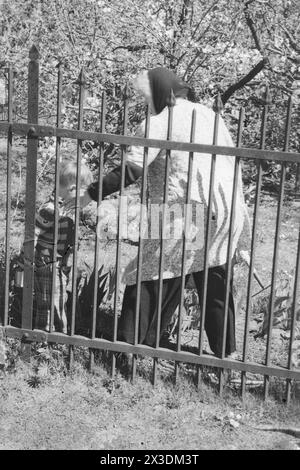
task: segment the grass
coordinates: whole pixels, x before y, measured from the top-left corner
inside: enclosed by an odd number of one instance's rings
[[[16,340],[10,340],[11,351],[10,368],[1,377],[0,402],[0,449],[56,449],[114,450],[145,449],[169,450],[240,449],[294,449],[298,444],[298,440],[285,434],[259,431],[255,427],[262,424],[270,424],[296,426],[300,417],[300,402],[287,407],[269,398],[265,403],[249,392],[244,402],[232,391],[226,391],[221,399],[204,381],[198,391],[186,374],[182,374],[176,387],[171,382],[169,373],[160,364],[158,384],[154,389],[147,377],[147,365],[141,358],[138,363],[139,373],[133,385],[121,372],[112,380],[106,368],[103,354],[97,357],[94,373],[88,372],[86,364],[89,353],[82,348],[76,349],[74,368],[70,371],[66,370],[64,358],[67,354],[67,348],[54,346],[52,353],[43,345],[36,345],[31,364],[22,363],[17,356],[18,346]]]

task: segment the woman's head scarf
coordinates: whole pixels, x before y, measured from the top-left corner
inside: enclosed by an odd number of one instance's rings
[[[148,71],[148,76],[152,95],[152,99],[155,111],[158,115],[167,105],[174,105],[174,103],[170,102],[171,91],[172,89],[174,97],[188,98],[188,96],[191,91],[191,87],[186,83],[180,79],[171,71],[165,68],[161,67],[157,67]]]

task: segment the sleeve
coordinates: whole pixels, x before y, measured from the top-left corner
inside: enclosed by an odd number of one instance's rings
[[[141,176],[143,171],[144,151],[144,147],[140,146],[131,146],[126,153],[125,180],[125,187],[126,187],[133,183]],[[162,112],[159,116],[151,116],[149,130],[149,139],[166,139],[167,135],[167,122],[165,118],[165,112]],[[119,190],[121,185],[121,167],[119,166],[113,170],[103,178],[103,190],[102,199],[111,194]],[[98,181],[91,184],[88,188],[88,193],[93,200],[98,200],[99,185]],[[148,166],[152,163],[160,151],[161,149],[150,147],[148,151]],[[135,135],[137,137],[145,137],[145,119],[138,128]]]
[[[113,170],[107,175],[103,179],[103,188],[102,199],[111,194],[119,190],[121,185],[121,167],[118,167]],[[142,174],[142,168],[134,164],[127,162],[125,169],[125,187],[135,182]],[[99,181],[98,181],[91,184],[88,188],[88,193],[92,199],[98,201]]]

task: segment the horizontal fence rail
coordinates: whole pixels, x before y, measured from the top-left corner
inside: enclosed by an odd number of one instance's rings
[[[291,98],[288,103],[283,151],[266,150],[266,135],[270,100],[268,88],[266,90],[265,103],[262,110],[260,143],[259,148],[247,148],[242,146],[245,110],[240,109],[236,146],[218,145],[220,132],[221,99],[217,97],[214,107],[215,116],[212,145],[197,143],[196,130],[197,114],[194,109],[191,119],[189,143],[172,140],[173,128],[173,106],[169,107],[167,136],[165,140],[150,139],[150,109],[147,112],[144,137],[128,136],[128,98],[126,89],[124,95],[122,135],[105,132],[107,113],[106,94],[102,94],[100,132],[84,131],[84,99],[85,77],[82,69],[78,82],[79,96],[77,129],[66,129],[61,127],[63,82],[62,67],[58,67],[56,126],[39,125],[38,120],[39,78],[38,51],[33,47],[30,52],[28,74],[28,123],[13,122],[12,108],[13,100],[13,75],[10,67],[8,74],[8,111],[7,122],[0,122],[0,134],[7,138],[7,164],[4,304],[2,329],[6,336],[21,339],[24,357],[30,357],[30,346],[33,341],[69,345],[69,366],[73,365],[75,345],[89,348],[89,366],[93,369],[95,350],[111,351],[111,375],[115,378],[118,352],[132,355],[131,379],[136,379],[138,355],[153,358],[152,378],[154,385],[157,381],[159,360],[174,361],[174,378],[176,383],[179,377],[181,363],[195,365],[197,386],[201,384],[201,367],[217,367],[219,372],[219,391],[221,395],[225,385],[225,370],[241,372],[241,396],[245,396],[247,373],[262,375],[264,399],[269,395],[269,377],[286,379],[286,402],[291,398],[291,380],[300,381],[300,370],[292,367],[292,347],[295,336],[298,311],[300,258],[300,231],[299,227],[291,312],[291,329],[286,367],[272,364],[271,352],[280,238],[283,215],[284,187],[288,163],[300,163],[300,153],[289,151],[292,105]],[[113,332],[110,340],[97,337],[96,327],[99,304],[98,289],[102,279],[99,259],[100,243],[96,230],[93,258],[94,262],[92,292],[88,301],[91,308],[91,317],[87,336],[76,333],[76,317],[79,227],[80,217],[80,188],[81,166],[84,140],[98,144],[99,165],[97,174],[99,182],[97,206],[97,223],[99,223],[99,208],[102,203],[105,143],[120,147],[121,165],[121,181],[119,193],[117,223],[113,309]],[[45,137],[56,137],[54,191],[54,235],[53,239],[51,299],[49,332],[33,328],[34,288],[34,234],[36,203],[38,140]],[[216,159],[231,155],[234,159],[226,261],[224,314],[220,358],[203,352],[209,280],[210,239],[215,202]],[[191,202],[192,170],[197,154],[208,154],[211,160],[204,244],[204,259],[201,294],[199,298],[200,313],[197,344],[193,352],[182,350],[184,296],[186,285],[186,261],[187,207]],[[248,360],[250,327],[254,279],[265,290],[255,270],[258,238],[258,224],[262,195],[263,170],[262,165],[265,161],[279,162],[281,168],[280,185],[278,196],[271,276],[265,356],[259,364]],[[257,170],[251,238],[242,351],[240,361],[226,356],[226,338],[229,319],[231,275],[233,267],[233,246],[235,215],[238,195],[238,181],[242,160],[254,160]],[[121,294],[122,222],[123,211],[122,198],[125,189],[126,151],[129,146],[143,147],[143,167],[140,195],[141,206],[137,248],[136,292],[133,345],[118,340],[119,298]],[[142,309],[143,236],[142,231],[148,186],[148,155],[151,148],[165,150],[165,158],[162,221],[159,225],[160,243],[158,278],[157,306],[154,329],[155,339],[153,348],[139,343],[139,331]],[[180,297],[175,331],[176,337],[174,348],[163,347],[160,340],[164,298],[164,271],[168,268],[165,256],[165,230],[172,156],[175,151],[186,152],[187,168],[187,185],[185,197],[184,224],[182,231],[182,250],[178,257],[181,262]],[[57,280],[56,269],[59,217],[59,177],[62,139],[72,139],[76,141],[76,199],[74,233],[74,251],[72,264],[70,317],[67,333],[54,332],[55,287]],[[11,217],[11,199],[13,140],[14,136],[27,137],[26,178],[25,240],[25,255],[21,323],[19,327],[9,325]]]
[[[167,150],[176,150],[197,153],[204,153],[220,155],[237,156],[241,158],[264,160],[294,163],[300,162],[300,153],[294,152],[275,151],[269,150],[239,147],[240,148],[193,143],[162,140],[120,135],[60,128],[56,128],[51,126],[17,123],[4,123],[0,122],[0,132],[6,134],[10,131],[14,134],[19,136],[46,137],[55,137],[73,139],[84,141],[92,141],[96,143],[109,143],[117,145],[130,146],[138,146],[150,148],[157,148]]]
[[[69,336],[59,333],[47,333],[43,331],[33,330],[26,330],[7,326],[3,328],[5,334],[10,337],[18,338],[26,342],[42,342],[72,345],[115,352],[131,353],[137,355],[146,356],[185,363],[208,366],[247,372],[251,372],[257,374],[280,377],[292,380],[293,379],[299,380],[299,371],[273,365],[268,367],[262,364],[251,362],[245,363],[241,361],[229,359],[222,359],[207,355],[199,355],[183,351],[177,352],[163,347],[155,348],[145,345],[133,345],[118,341],[114,342],[103,339],[91,339],[77,335]]]

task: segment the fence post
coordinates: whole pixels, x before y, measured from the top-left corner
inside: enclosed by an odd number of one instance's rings
[[[26,209],[25,218],[24,262],[24,281],[22,311],[22,329],[32,329],[33,309],[34,260],[35,222],[36,198],[36,186],[37,166],[38,144],[38,139],[35,135],[34,124],[38,124],[38,116],[39,76],[39,53],[36,47],[33,45],[29,53],[30,62],[28,68],[28,123],[33,124],[28,133],[27,140],[26,175],[26,188],[25,205]],[[26,340],[25,334],[22,340],[22,356],[24,360],[29,360],[31,347]]]
[[[7,170],[6,193],[6,229],[5,256],[5,281],[4,304],[4,326],[7,326],[8,322],[9,302],[9,293],[10,271],[10,244],[11,222],[11,190],[12,168],[12,146],[13,138],[11,126],[10,126],[7,137]],[[8,121],[11,125],[13,119],[13,115],[12,111],[13,105],[13,70],[10,64],[8,71]]]
[[[295,195],[297,200],[299,200],[300,198],[300,163],[297,163],[296,169],[295,182]]]

